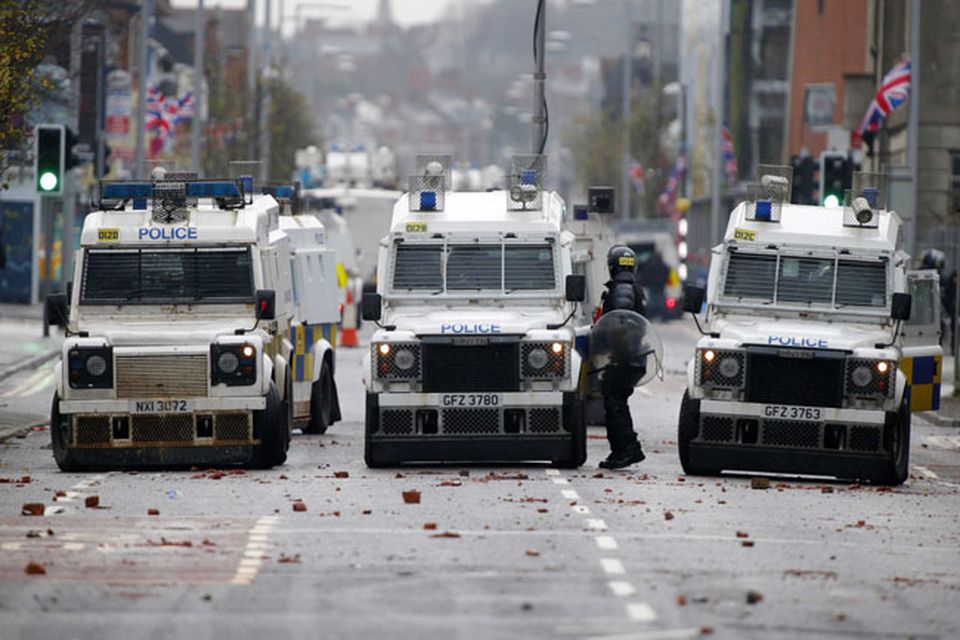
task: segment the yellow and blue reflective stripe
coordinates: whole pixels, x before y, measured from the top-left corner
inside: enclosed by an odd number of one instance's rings
[[[938,410],[940,405],[942,366],[942,355],[904,357],[901,361],[900,365],[907,381],[906,393],[911,411],[923,411]]]
[[[290,326],[290,340],[294,347],[293,358],[293,367],[294,381],[298,382],[312,379],[312,374],[314,367],[313,347],[320,339],[326,339],[331,346],[335,348],[337,327],[334,323],[322,323],[311,325],[298,324]]]

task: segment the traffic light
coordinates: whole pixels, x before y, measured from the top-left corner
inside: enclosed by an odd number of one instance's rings
[[[835,207],[843,204],[845,190],[852,187],[852,172],[853,164],[845,152],[825,151],[820,155],[820,199],[823,206]]]
[[[817,204],[814,197],[814,193],[817,187],[815,175],[817,168],[815,161],[808,155],[794,155],[791,159],[791,165],[793,169],[793,174],[791,198],[791,202],[795,204],[813,205]]]
[[[42,124],[35,127],[35,175],[37,192],[42,195],[58,195],[62,194],[65,163],[66,136],[64,126],[56,124]]]

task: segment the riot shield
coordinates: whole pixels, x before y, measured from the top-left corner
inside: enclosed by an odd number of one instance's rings
[[[662,377],[662,363],[663,351],[662,340],[649,321],[634,311],[626,310],[615,310],[602,315],[591,331],[590,340],[590,351],[591,373],[596,373],[602,379],[606,373],[616,370],[619,375],[636,378],[635,386],[644,385],[655,377]]]

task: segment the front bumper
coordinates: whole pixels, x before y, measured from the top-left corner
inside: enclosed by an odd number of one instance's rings
[[[367,394],[366,438],[368,447],[376,447],[379,455],[387,459],[405,462],[515,462],[537,460],[559,460],[569,456],[573,438],[582,436],[582,422],[575,392],[518,392],[500,394],[503,403],[494,407],[473,407],[443,406],[441,394]]]
[[[834,476],[844,478],[866,478],[882,472],[890,453],[894,415],[878,410],[843,409],[820,407],[821,420],[793,420],[780,417],[772,418],[766,415],[765,404],[701,400],[697,434],[689,442],[690,464],[704,469],[776,472]]]
[[[107,469],[130,468],[211,466],[248,464],[253,461],[257,448],[253,445],[203,446],[153,445],[119,448],[71,448],[71,460],[79,466],[90,469]]]

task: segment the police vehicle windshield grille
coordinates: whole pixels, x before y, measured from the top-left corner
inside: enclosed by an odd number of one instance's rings
[[[249,250],[191,249],[162,251],[152,250],[88,250],[85,257],[80,302],[88,304],[169,304],[173,303],[212,304],[251,302],[253,298],[252,264]]]
[[[887,274],[886,263],[878,260],[873,262],[826,258],[732,252],[729,257],[723,290],[724,296],[748,302],[833,305],[837,307],[852,306],[885,307],[887,303]]]
[[[476,291],[502,291],[553,290],[556,286],[556,279],[553,247],[550,243],[534,244],[428,244],[420,245],[397,243],[394,256],[393,289],[403,291],[428,291],[432,293]]]

